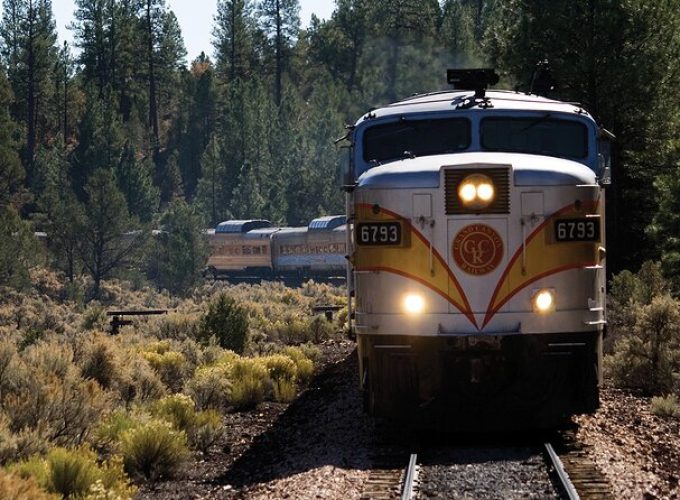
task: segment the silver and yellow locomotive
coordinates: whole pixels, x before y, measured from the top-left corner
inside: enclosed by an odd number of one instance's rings
[[[449,71],[449,81],[462,87],[452,91],[420,95],[372,111],[361,118],[350,134],[352,144],[348,183],[348,218],[354,230],[350,232],[350,282],[353,331],[357,335],[361,384],[367,409],[373,414],[459,428],[560,425],[573,414],[596,410],[601,379],[601,341],[606,322],[605,299],[604,185],[609,182],[608,141],[609,136],[580,105],[516,92],[485,91],[498,78],[489,70]]]

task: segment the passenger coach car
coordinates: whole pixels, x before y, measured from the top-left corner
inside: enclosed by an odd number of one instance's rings
[[[518,92],[485,91],[498,80],[491,70],[449,71],[449,81],[458,87],[454,90],[415,96],[366,113],[350,132],[351,158],[348,176],[348,219],[353,226],[351,256],[353,330],[357,335],[361,385],[367,410],[373,414],[459,428],[479,427],[555,426],[573,414],[594,411],[598,405],[598,386],[601,379],[601,342],[605,322],[605,279],[604,184],[609,183],[608,132],[601,129],[582,106]]]
[[[233,220],[220,223],[215,229],[207,231],[210,253],[207,265],[207,274],[229,278],[286,279],[296,282],[309,278],[325,279],[345,276],[347,251],[346,246],[346,215],[338,215],[316,218],[305,227],[289,227],[283,228],[273,227],[268,220]]]

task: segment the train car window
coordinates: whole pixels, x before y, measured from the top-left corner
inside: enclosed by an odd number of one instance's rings
[[[255,255],[261,255],[261,247],[257,246],[256,246],[252,248],[254,256]]]
[[[244,246],[243,245],[242,250],[243,255],[251,255],[252,253],[252,247],[248,246]]]
[[[538,115],[537,117],[527,118],[496,117],[483,119],[481,123],[481,144],[483,149],[491,151],[516,152],[545,155],[566,158],[577,158],[582,159],[588,157],[588,129],[584,124],[574,121],[551,118],[547,115]]]
[[[405,154],[412,155],[416,157],[463,151],[470,146],[471,138],[471,129],[470,122],[462,117],[453,119],[405,120],[397,122],[378,125],[369,128],[364,132],[363,141],[363,155],[366,162],[376,161],[383,162],[404,158]]]

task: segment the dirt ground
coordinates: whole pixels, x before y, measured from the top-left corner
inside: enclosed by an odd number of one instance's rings
[[[264,403],[251,412],[231,413],[225,416],[226,435],[222,442],[206,455],[196,453],[193,460],[173,479],[143,486],[137,498],[145,499],[278,498],[312,499],[359,498],[370,467],[370,445],[375,435],[374,423],[363,414],[357,388],[356,362],[353,342],[333,341],[322,345],[323,359],[317,376],[306,390],[292,404]],[[680,420],[660,418],[650,414],[650,399],[621,391],[606,388],[601,395],[602,407],[595,415],[578,417],[577,437],[609,481],[616,498],[629,499],[680,498]]]
[[[650,399],[624,391],[612,389],[604,389],[601,393],[601,408],[595,415],[577,417],[578,428],[577,438],[588,447],[588,453],[609,481],[616,498],[627,499],[680,499],[680,419],[658,417],[650,413]]]

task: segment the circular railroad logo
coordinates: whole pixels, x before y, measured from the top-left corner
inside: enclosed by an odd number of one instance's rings
[[[452,251],[455,262],[464,272],[474,275],[483,275],[491,272],[498,267],[502,259],[504,250],[502,238],[495,229],[487,225],[481,224],[472,224],[461,229],[457,234],[452,243]]]

